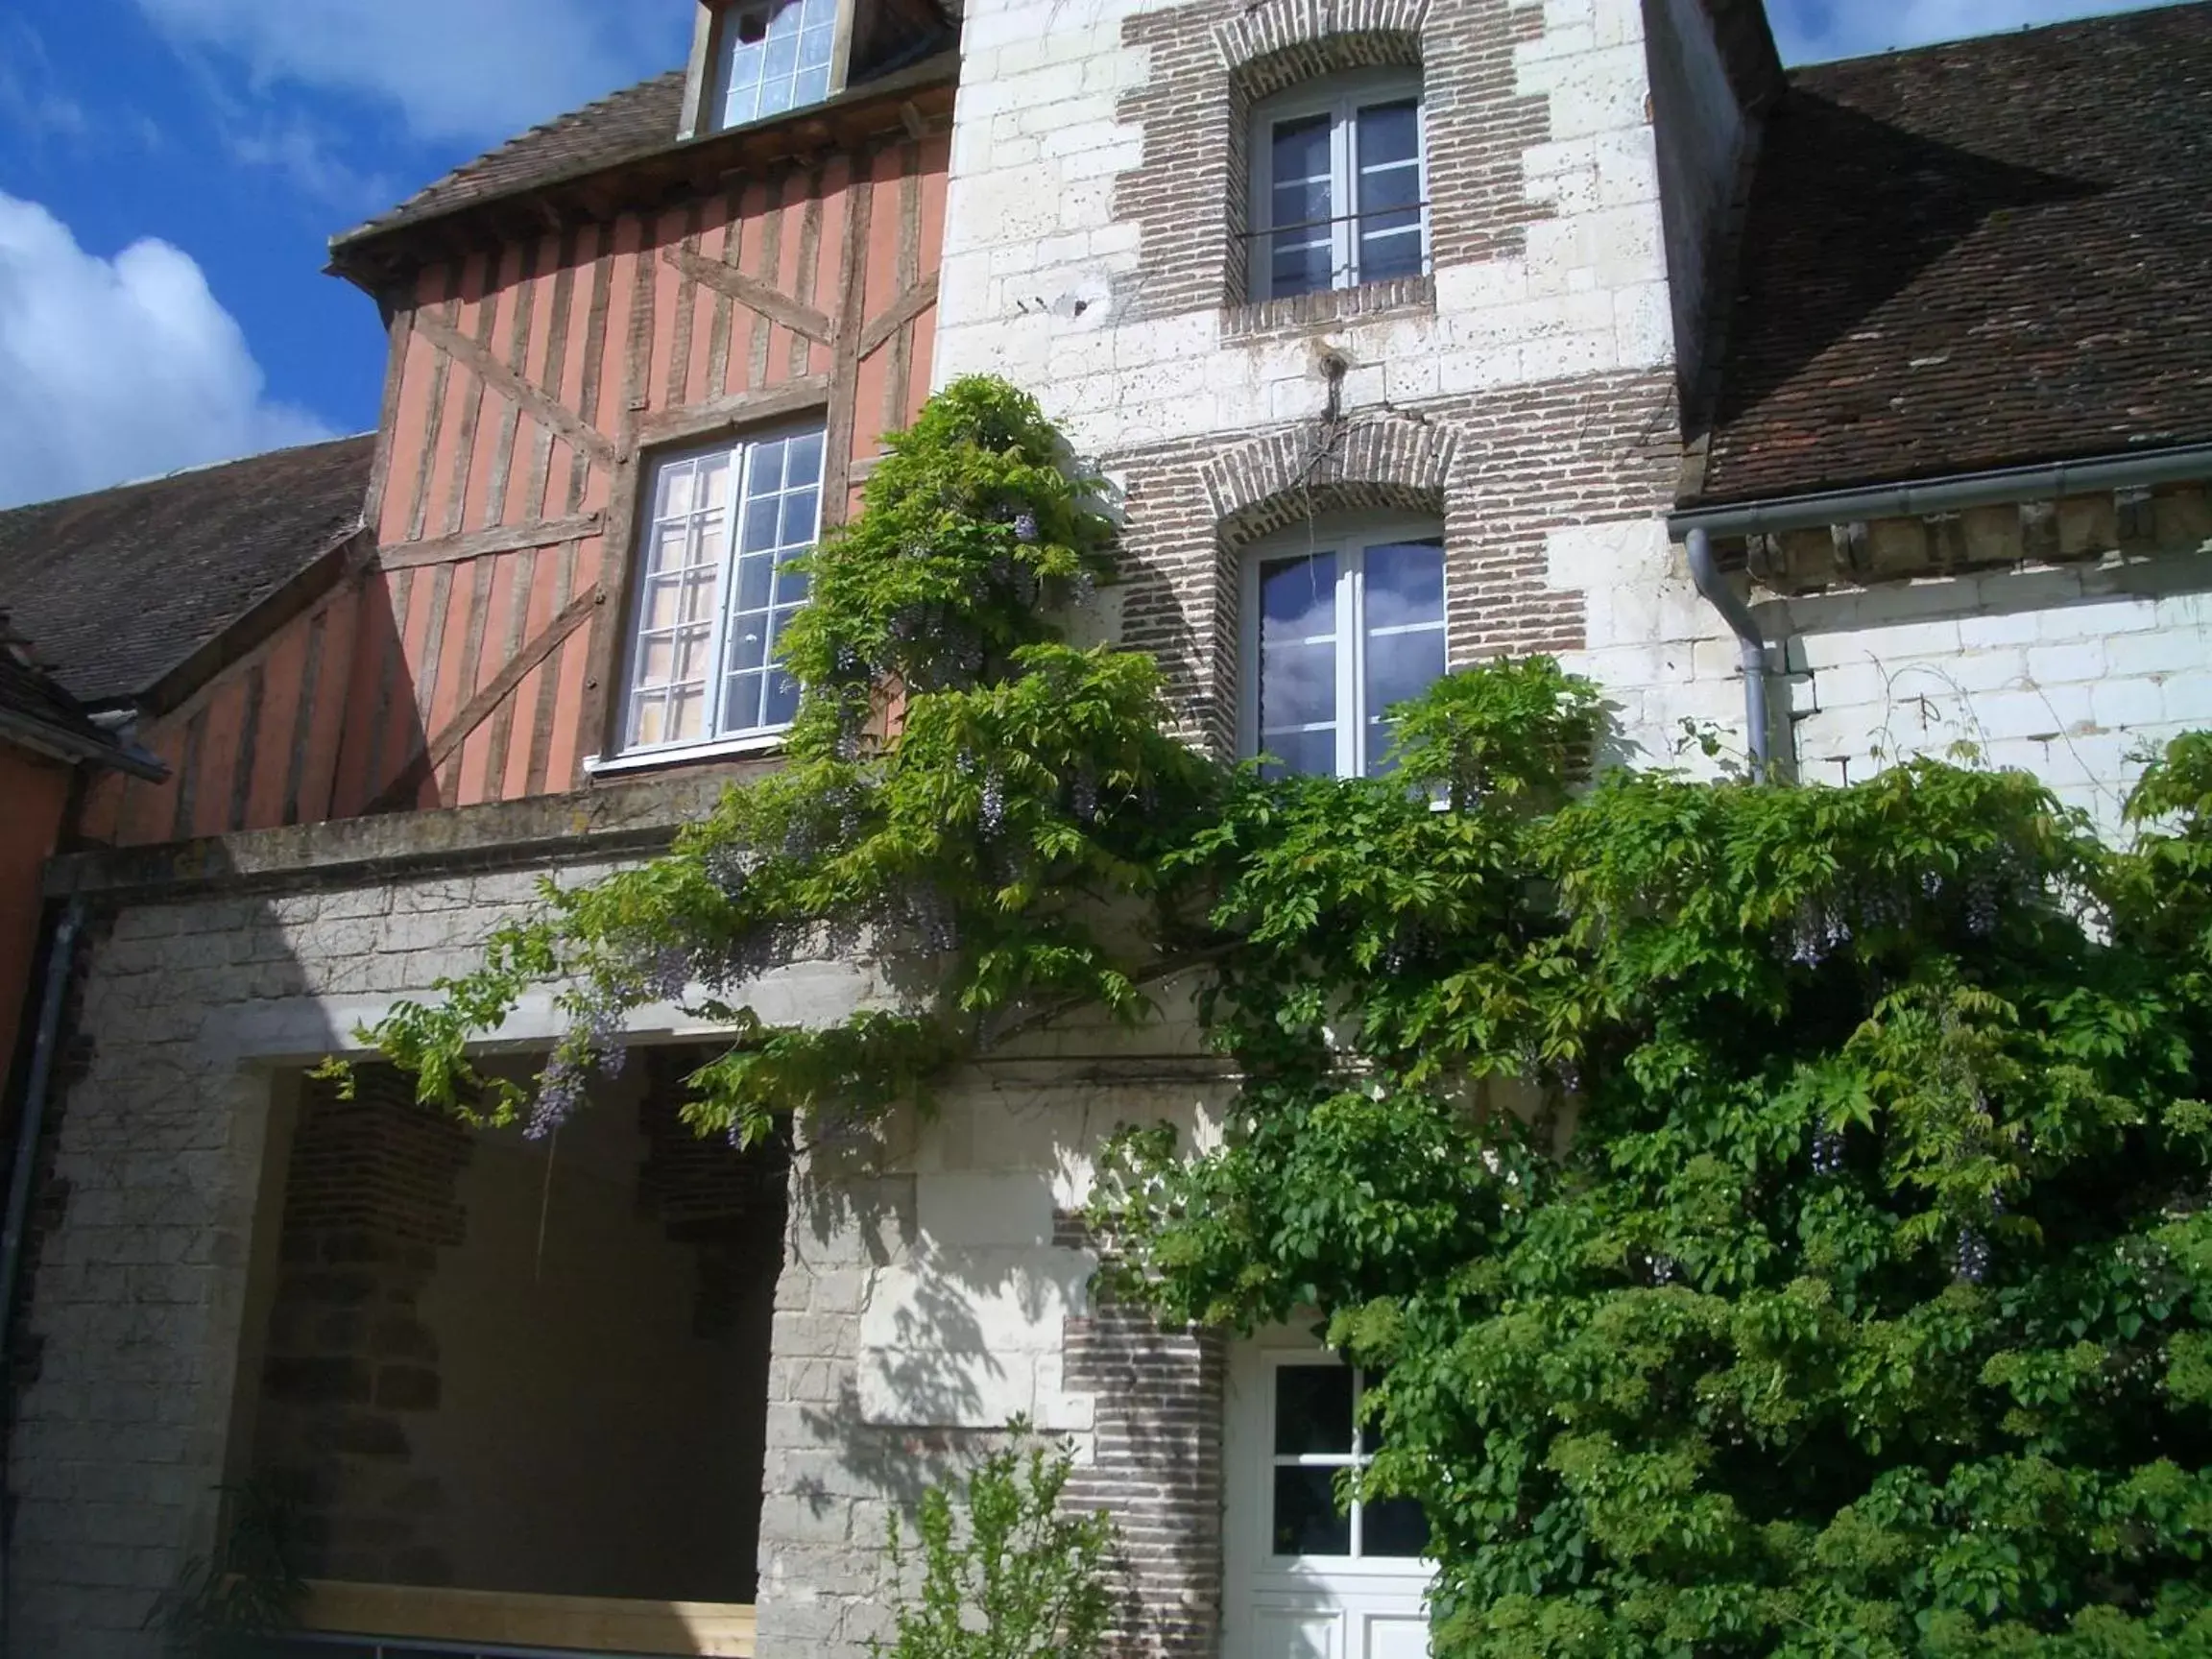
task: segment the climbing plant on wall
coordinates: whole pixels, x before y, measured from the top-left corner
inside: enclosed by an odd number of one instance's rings
[[[395,1014],[373,1036],[445,1107],[552,1126],[618,1049],[629,1009],[684,994],[733,1034],[689,1107],[702,1132],[758,1135],[778,1113],[866,1115],[916,1096],[963,1057],[1069,1005],[1143,1020],[1147,986],[1171,966],[1203,970],[1202,1022],[1239,1078],[1217,1148],[1195,1154],[1158,1127],[1123,1134],[1105,1156],[1094,1214],[1118,1288],[1170,1318],[1238,1329],[1306,1319],[1382,1379],[1367,1397],[1386,1434],[1368,1490],[1419,1498],[1431,1520],[1439,1655],[2112,1655],[2211,1651],[2212,1119],[2212,736],[2184,737],[2149,765],[2116,850],[2028,777],[1922,759],[1848,789],[1766,786],[1621,768],[1580,782],[1603,716],[1596,691],[1543,660],[1473,668],[1398,714],[1397,769],[1382,781],[1279,780],[1210,763],[1172,736],[1158,666],[1142,653],[1067,645],[1050,624],[1110,572],[1111,527],[1032,403],[998,383],[965,380],[939,397],[869,481],[865,514],[809,560],[814,597],[790,650],[805,700],[785,770],[733,791],[662,859],[565,892],[493,941],[483,971]],[[850,1020],[808,1030],[765,1023],[745,1002],[759,969],[831,950],[878,964],[882,994]],[[532,1091],[477,1074],[467,1054],[538,983],[558,986],[574,1024]]]

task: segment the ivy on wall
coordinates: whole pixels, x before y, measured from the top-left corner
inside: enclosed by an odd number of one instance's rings
[[[1419,1498],[1431,1520],[1439,1655],[2120,1655],[2212,1650],[2212,1262],[2206,1057],[2212,1050],[2212,736],[2181,738],[2145,771],[2126,849],[2108,848],[2030,777],[1920,759],[1849,789],[1763,786],[1623,769],[1571,790],[1603,718],[1597,691],[1543,660],[1479,666],[1398,712],[1396,768],[1385,780],[1279,780],[1214,764],[1169,734],[1157,666],[1142,653],[1067,645],[1051,622],[1110,573],[1111,525],[1031,401],[998,383],[969,379],[941,394],[868,482],[865,513],[808,560],[814,597],[790,644],[803,705],[785,770],[733,790],[662,859],[565,892],[493,940],[484,968],[371,1034],[445,1108],[556,1125],[637,1006],[684,995],[733,1034],[687,1108],[701,1132],[758,1137],[780,1113],[867,1115],[914,1097],[959,1059],[1069,1005],[1142,1021],[1161,972],[1203,966],[1202,1023],[1240,1079],[1221,1146],[1196,1156],[1158,1127],[1123,1134],[1107,1151],[1094,1215],[1120,1287],[1164,1316],[1239,1329],[1302,1317],[1383,1379],[1368,1398],[1386,1437],[1367,1489]],[[744,1001],[750,981],[793,955],[834,951],[880,965],[879,1005],[821,1028],[768,1025]],[[557,986],[574,1023],[531,1090],[477,1073],[468,1053],[537,984]]]

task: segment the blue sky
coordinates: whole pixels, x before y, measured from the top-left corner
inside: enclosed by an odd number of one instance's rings
[[[382,331],[369,299],[321,272],[326,239],[513,132],[683,60],[692,0],[10,0],[0,14],[0,505],[60,494],[374,423],[383,362]],[[2128,8],[2128,0],[1768,0],[1786,59],[1803,62]]]

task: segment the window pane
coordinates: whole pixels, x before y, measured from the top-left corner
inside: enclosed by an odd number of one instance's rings
[[[785,443],[778,441],[756,444],[751,448],[746,484],[749,497],[754,498],[774,493],[781,487]]]
[[[1418,108],[1416,100],[1408,99],[1363,107],[1358,111],[1357,139],[1358,162],[1363,169],[1390,163],[1414,160],[1418,153]]]
[[[1350,1455],[1354,1449],[1354,1377],[1350,1368],[1339,1365],[1284,1366],[1276,1372],[1275,1455],[1284,1456],[1317,1455]]]
[[[758,729],[762,723],[760,714],[763,674],[759,669],[733,676],[729,679],[722,718],[722,729],[726,732],[741,732]]]
[[[833,28],[810,28],[802,35],[798,60],[803,67],[828,66],[831,58],[834,36]]]
[[[1392,1499],[1361,1505],[1361,1554],[1366,1557],[1405,1559],[1420,1557],[1428,1545],[1429,1528],[1423,1509],[1415,1500]]]
[[[1270,562],[1262,565],[1260,579],[1262,642],[1334,637],[1335,630],[1335,595],[1339,563],[1334,553],[1322,553],[1310,557]]]
[[[1361,281],[1382,281],[1421,275],[1423,263],[1417,213],[1390,215],[1381,220],[1363,220],[1359,250],[1359,276]]]
[[[798,549],[811,544],[815,538],[818,514],[818,495],[813,490],[801,490],[784,496],[781,518],[781,546],[788,549]]]
[[[1275,123],[1272,135],[1270,179],[1277,187],[1298,180],[1318,180],[1325,188],[1331,177],[1331,117],[1324,113]]]
[[[1417,210],[1420,201],[1418,169],[1411,162],[1361,171],[1358,203],[1361,215],[1370,217],[1399,210]]]
[[[820,477],[824,439],[821,432],[813,432],[792,438],[785,443],[784,482],[787,488],[815,484]]]
[[[799,700],[799,688],[796,682],[781,672],[773,672],[768,678],[763,724],[770,726],[787,725],[796,718]]]
[[[1413,633],[1391,635],[1370,640],[1367,657],[1366,698],[1369,721],[1365,746],[1364,770],[1371,776],[1378,772],[1390,746],[1391,729],[1386,713],[1395,705],[1419,696],[1444,675],[1446,655],[1445,635],[1441,627]]]
[[[1291,776],[1331,776],[1337,771],[1335,729],[1332,726],[1315,730],[1263,733],[1258,747],[1262,753],[1274,758],[1262,767],[1262,776],[1273,781]]]
[[[765,664],[768,639],[768,616],[761,612],[733,618],[728,662],[732,670],[758,669]]]
[[[1444,571],[1442,546],[1434,541],[1373,545],[1365,551],[1363,581],[1366,627],[1371,631],[1424,622],[1441,622],[1444,617]]]
[[[750,500],[744,517],[741,550],[747,553],[769,551],[779,545],[780,501],[775,494],[757,496]]]
[[[1302,230],[1309,232],[1307,239],[1325,239],[1331,213],[1331,189],[1329,180],[1325,178],[1311,180],[1277,180],[1272,191],[1270,227],[1280,232]],[[1286,245],[1285,237],[1278,235],[1278,247]]]
[[[1270,293],[1281,299],[1327,289],[1333,285],[1334,249],[1329,241],[1304,242],[1297,240],[1304,232],[1289,232],[1279,238],[1273,252],[1270,273]]]
[[[1262,646],[1260,668],[1259,727],[1262,735],[1335,722],[1336,718],[1336,649],[1332,641]]]
[[[808,590],[808,578],[805,573],[785,568],[779,568],[776,580],[776,604],[781,607],[796,606],[805,600]]]
[[[1334,258],[1330,221],[1335,212],[1331,150],[1331,117],[1325,113],[1274,124],[1270,144],[1270,193],[1265,228],[1275,231],[1269,246],[1271,291],[1280,297],[1329,287],[1333,279]]]
[[[1338,1512],[1334,1493],[1335,1470],[1329,1468],[1278,1467],[1276,1471],[1271,1518],[1271,1553],[1277,1556],[1349,1556],[1351,1552],[1350,1516]]]
[[[738,581],[735,608],[740,613],[763,611],[770,605],[775,564],[774,556],[767,554],[745,556],[738,561]]]

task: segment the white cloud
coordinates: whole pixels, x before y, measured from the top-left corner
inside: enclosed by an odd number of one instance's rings
[[[2165,3],[2161,0],[1770,0],[1769,12],[1782,56],[1789,62],[1813,62],[1936,43]]]
[[[236,321],[217,301],[194,259],[167,243],[145,239],[108,260],[84,252],[69,229],[42,206],[0,193],[0,506],[64,495],[180,468],[331,436],[326,426],[306,412],[268,400],[261,372]]]
[[[257,80],[346,92],[394,107],[419,139],[499,139],[648,75],[680,65],[687,44],[691,9],[676,0],[137,0],[141,10],[178,43],[214,49],[238,59]]]

